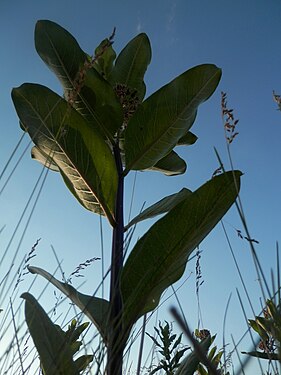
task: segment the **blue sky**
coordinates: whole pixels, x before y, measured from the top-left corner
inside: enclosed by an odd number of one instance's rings
[[[91,54],[96,46],[116,28],[114,47],[118,52],[138,32],[147,32],[152,45],[152,61],[146,74],[147,96],[179,74],[196,64],[213,63],[222,68],[223,74],[220,85],[211,99],[200,107],[193,131],[200,138],[194,146],[179,150],[189,165],[187,173],[179,177],[165,177],[155,173],[137,173],[132,214],[137,214],[144,201],[148,205],[184,187],[195,189],[209,179],[218,165],[213,148],[217,148],[226,166],[228,166],[223,127],[220,112],[220,91],[227,91],[229,104],[239,122],[238,127],[239,134],[231,146],[231,150],[235,166],[243,171],[241,197],[252,236],[260,242],[256,249],[268,278],[270,267],[275,267],[275,242],[280,240],[281,178],[280,159],[281,115],[272,99],[272,89],[281,94],[280,67],[281,59],[280,38],[281,3],[277,0],[219,1],[198,0],[119,1],[82,1],[78,2],[61,0],[44,2],[34,1],[2,1],[0,5],[1,78],[0,105],[2,134],[0,152],[0,167],[1,171],[22,134],[10,96],[11,89],[25,82],[36,82],[46,85],[61,94],[61,89],[56,79],[36,54],[33,39],[34,26],[38,19],[50,19],[60,24],[74,35],[84,50]],[[49,173],[42,192],[19,250],[16,267],[38,238],[42,238],[33,263],[52,272],[57,264],[49,246],[54,246],[66,274],[71,273],[78,264],[93,256],[101,256],[100,221],[98,217],[84,211],[67,190],[57,174]],[[227,334],[233,333],[237,341],[246,327],[236,294],[236,287],[243,293],[221,226],[219,225],[201,245],[203,251],[201,265],[204,282],[200,291],[204,325],[214,333],[221,334],[223,316],[228,297],[233,293],[227,320]],[[0,227],[7,225],[1,236],[1,249],[6,248],[19,218],[42,168],[31,160],[28,150],[0,197],[1,216]],[[225,218],[226,228],[253,301],[258,311],[260,293],[247,241],[239,239],[235,228],[243,230],[237,214],[233,208]],[[197,323],[197,309],[195,291],[194,262],[187,265],[186,276],[194,272],[179,293],[189,324],[195,327]],[[90,294],[100,280],[102,263],[96,262],[85,274],[87,281],[83,291]],[[18,245],[28,216],[25,217],[9,250],[8,260],[1,266],[3,275]],[[1,181],[0,190],[21,153],[28,144],[27,136]],[[103,223],[105,255],[105,265],[108,267],[110,240],[105,219]],[[127,179],[126,188],[128,213],[134,176],[133,172]],[[169,301],[160,309],[160,318],[172,320],[167,312],[170,305]],[[32,276],[27,276],[19,291],[24,292],[32,280]],[[152,223],[146,223],[138,227],[138,236]],[[48,295],[52,305],[54,297],[51,290]],[[245,301],[245,306],[250,318],[251,314]]]

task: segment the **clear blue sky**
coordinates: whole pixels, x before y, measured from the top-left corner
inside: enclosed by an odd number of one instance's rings
[[[34,26],[38,19],[50,19],[60,24],[74,35],[84,50],[91,54],[100,41],[111,34],[115,25],[116,29],[114,48],[118,51],[133,37],[140,32],[146,32],[151,40],[153,56],[146,77],[148,95],[190,67],[203,63],[213,63],[222,68],[223,74],[219,87],[211,99],[200,107],[196,122],[192,130],[199,138],[195,145],[179,151],[188,163],[188,173],[179,177],[165,177],[155,173],[138,173],[132,214],[137,214],[145,200],[148,205],[165,196],[179,190],[184,186],[194,190],[211,177],[218,164],[213,150],[216,146],[227,167],[228,165],[223,129],[220,112],[220,91],[227,91],[229,107],[234,108],[235,117],[240,120],[238,127],[239,134],[231,146],[235,167],[244,171],[241,195],[252,236],[260,242],[257,246],[258,255],[269,278],[270,267],[275,267],[275,242],[280,239],[281,177],[280,161],[281,157],[281,115],[272,99],[272,89],[281,94],[280,68],[281,64],[280,33],[281,2],[277,0],[220,1],[216,0],[92,1],[16,1],[0,0],[1,85],[0,96],[1,129],[0,168],[1,171],[22,133],[10,96],[11,89],[25,82],[37,82],[48,86],[61,94],[61,89],[56,79],[36,54],[33,39]],[[101,248],[99,218],[83,210],[67,190],[57,174],[50,172],[23,241],[20,246],[16,267],[38,238],[42,238],[33,263],[52,272],[56,266],[56,260],[52,254],[50,245],[54,246],[66,275],[72,272],[78,264],[93,256],[101,256]],[[200,294],[204,325],[221,338],[223,316],[228,297],[233,293],[227,320],[227,342],[232,332],[237,341],[246,327],[235,291],[236,287],[244,294],[220,225],[219,225],[201,245],[203,251],[201,264],[204,283],[201,288]],[[28,150],[0,198],[1,215],[0,226],[7,225],[1,237],[1,251],[7,247],[12,234],[41,170],[40,165],[31,160]],[[225,225],[251,296],[258,312],[260,294],[247,242],[239,239],[234,228],[243,229],[237,214],[233,208],[225,218]],[[197,309],[195,293],[195,278],[194,273],[179,293],[188,322],[195,328],[197,321]],[[83,291],[90,294],[100,280],[101,263],[96,262],[85,274],[88,281]],[[11,244],[7,261],[2,265],[1,274],[5,274],[9,263],[17,247],[27,219],[26,215],[15,239]],[[109,264],[110,241],[105,219],[103,225],[105,237],[105,266]],[[128,211],[134,174],[132,173],[126,184],[127,206]],[[167,313],[170,301],[160,309],[160,318],[172,319]],[[9,169],[1,181],[0,190],[20,153],[18,152]],[[25,291],[33,278],[29,275],[21,286],[21,292]],[[192,261],[187,267],[187,275],[196,270]],[[139,225],[138,236],[151,224]],[[50,288],[50,307],[55,300]],[[245,301],[248,318],[252,317]],[[21,150],[29,143],[27,137]]]

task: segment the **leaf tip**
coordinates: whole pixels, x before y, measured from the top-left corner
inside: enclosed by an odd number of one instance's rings
[[[32,302],[32,298],[33,300],[34,298],[30,293],[26,292],[25,292],[21,294],[20,297],[21,298],[25,300],[25,301]]]

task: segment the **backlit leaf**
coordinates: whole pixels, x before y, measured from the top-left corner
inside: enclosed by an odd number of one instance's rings
[[[185,173],[187,167],[185,161],[181,158],[179,156],[176,152],[172,150],[171,152],[157,162],[153,167],[149,168],[151,170],[159,171],[163,173],[168,176],[173,176]]]
[[[94,65],[95,69],[106,79],[108,79],[114,65],[113,64],[116,57],[116,54],[113,48],[108,39],[104,39],[100,44],[97,48],[96,47],[95,54],[96,56],[100,56],[97,60]]]
[[[138,215],[133,219],[130,222],[126,227],[126,229],[127,229],[133,225],[137,224],[139,222],[147,219],[152,218],[158,215],[165,213],[169,211],[173,208],[179,203],[187,198],[192,193],[189,189],[183,188],[182,190],[177,193],[168,196],[162,199],[156,203],[146,209]]]
[[[190,131],[189,131],[182,137],[181,137],[177,143],[177,146],[186,145],[191,145],[195,143],[197,141],[198,137]]]
[[[156,308],[158,304],[163,291],[179,279],[183,274],[189,257],[192,252],[215,226],[228,210],[235,200],[237,195],[236,186],[240,187],[240,178],[241,172],[237,171],[233,174],[229,172],[218,176],[209,181],[188,196],[151,227],[145,235],[139,239],[130,254],[125,264],[121,277],[121,289],[123,297],[124,307],[125,325],[130,326],[135,323],[140,316]]]
[[[49,168],[50,170],[58,172],[59,170],[59,168],[55,163],[52,158],[45,154],[39,148],[35,146],[33,146],[31,150],[31,157],[39,162],[45,167]]]
[[[24,84],[18,88],[12,90],[13,101],[20,119],[31,138],[43,155],[47,155],[52,159],[52,163],[59,168],[68,186],[85,208],[97,213],[97,201],[113,226],[114,220],[115,199],[117,187],[117,173],[114,158],[109,147],[100,135],[62,98],[44,86],[33,84]]]
[[[79,375],[79,372],[74,363],[71,348],[66,343],[64,333],[58,326],[53,323],[35,298],[30,293],[24,293],[21,297],[25,299],[25,318],[31,335],[39,355],[42,369],[45,375],[55,375],[59,374],[66,375]]]
[[[102,135],[107,137],[112,141],[117,130],[122,124],[122,109],[119,101],[111,85],[93,68],[87,68],[87,63],[89,63],[89,57],[80,47],[77,41],[69,32],[59,25],[54,22],[47,20],[42,20],[37,22],[35,30],[35,46],[38,53],[42,59],[47,65],[56,75],[60,81],[64,89],[65,97],[69,100],[73,99],[73,104],[77,109],[92,125],[95,129],[100,131]]]
[[[118,84],[122,84],[129,88],[137,91],[139,100],[141,101],[145,95],[146,88],[144,82],[143,83],[144,76],[151,59],[151,48],[149,40],[146,34],[142,33],[131,40],[124,48],[120,53],[117,58],[113,69],[109,79],[113,85]]]
[[[187,71],[176,78],[168,84],[164,86],[148,98],[139,106],[133,117],[129,121],[125,134],[126,174],[130,170],[141,170],[151,168],[174,148],[178,142],[188,131],[192,125],[195,119],[198,106],[210,97],[218,85],[221,75],[221,70],[214,65],[198,65]]]

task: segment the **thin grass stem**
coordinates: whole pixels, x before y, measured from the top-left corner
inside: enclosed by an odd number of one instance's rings
[[[137,369],[136,375],[140,375],[142,360],[142,359],[144,344],[145,331],[146,325],[146,314],[144,314],[143,319],[142,329],[139,350],[138,358]]]

